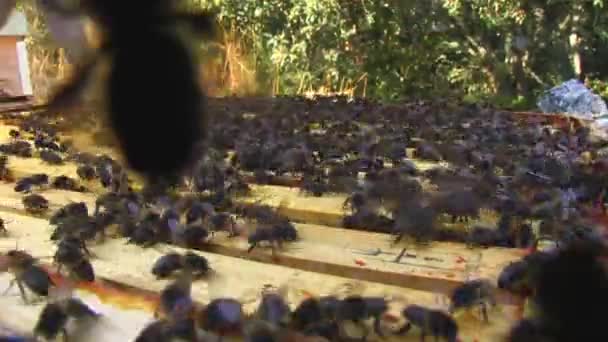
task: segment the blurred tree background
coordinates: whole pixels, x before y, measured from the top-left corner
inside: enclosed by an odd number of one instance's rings
[[[542,91],[571,78],[578,78],[604,97],[608,97],[608,0],[292,0],[186,0],[190,9],[211,9],[217,12],[222,33],[218,41],[201,46],[201,56],[205,57],[204,74],[213,94],[264,95],[317,93],[338,93],[389,100],[447,97],[460,98],[470,101],[487,101],[505,108],[534,107],[536,98]],[[55,63],[61,57],[48,42],[44,27],[34,11],[27,9],[28,17],[35,25],[31,45],[51,56]]]

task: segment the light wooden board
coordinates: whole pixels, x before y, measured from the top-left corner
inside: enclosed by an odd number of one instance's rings
[[[77,327],[73,325],[67,326],[73,340],[85,342],[121,341],[133,341],[140,330],[153,320],[153,314],[148,310],[123,308],[115,305],[110,305],[92,293],[83,291],[76,291],[75,295],[103,316],[98,323]],[[3,309],[3,313],[0,317],[0,324],[4,327],[21,334],[31,334],[37,322],[40,313],[44,306],[44,302],[25,306],[20,298],[18,288],[14,287],[6,296],[0,296],[0,305]],[[0,274],[0,290],[4,291],[12,277],[8,274]]]
[[[468,279],[481,277],[495,280],[503,267],[521,257],[521,252],[511,249],[470,249],[460,244],[436,242],[423,249],[413,247],[408,249],[408,254],[398,263],[393,262],[401,249],[400,245],[392,245],[389,235],[302,224],[296,224],[301,238],[299,242],[288,244],[274,257],[269,249],[259,248],[250,253],[247,252],[248,244],[245,238],[228,238],[219,234],[207,245],[203,249],[225,255],[244,258],[292,267],[299,269],[378,282],[397,286],[448,293],[457,285]],[[92,211],[95,198],[90,194],[86,194],[55,190],[48,190],[42,193],[49,201],[54,210],[70,202],[85,202]],[[23,206],[20,200],[22,195],[14,192],[7,185],[0,185],[0,208],[18,213],[23,213]],[[246,222],[240,222],[242,230],[250,230],[254,228]],[[381,253],[377,255],[366,255],[379,249]],[[511,301],[510,297],[504,300]]]
[[[450,293],[454,287],[469,279],[486,278],[495,281],[503,268],[510,263],[522,257],[522,251],[505,249],[469,249],[462,245],[453,243],[434,243],[426,248],[411,247],[399,263],[393,261],[402,249],[399,245],[395,246],[390,243],[391,238],[385,234],[362,232],[304,224],[295,224],[301,237],[299,242],[288,244],[275,256],[267,249],[257,249],[247,254],[248,242],[242,238],[228,238],[220,236],[211,241],[208,247],[210,251],[274,263],[312,271],[375,281],[387,284],[444,293]],[[504,293],[501,302],[510,302],[517,300]],[[370,253],[379,252],[376,256]]]
[[[370,282],[303,271],[285,267],[265,264],[208,253],[199,253],[208,259],[215,271],[210,277],[193,284],[193,296],[196,300],[205,303],[216,297],[228,296],[242,300],[248,313],[256,307],[260,291],[266,286],[288,286],[288,300],[293,306],[309,295],[344,295],[353,294],[382,296],[393,299],[391,311],[395,316],[404,305],[414,303],[435,307],[445,307],[445,297],[433,293],[407,289]],[[156,280],[149,272],[151,265],[159,256],[169,251],[184,251],[171,246],[145,249],[125,244],[124,239],[111,239],[102,244],[90,247],[96,256],[92,261],[96,273],[99,277],[149,291],[158,292],[167,284],[168,280]],[[9,237],[0,239],[0,251],[11,249],[18,243],[19,248],[31,251],[34,256],[48,259],[54,252],[54,247],[48,239],[50,228],[44,220],[10,213],[2,213],[3,217],[8,221]],[[501,305],[492,311],[492,324],[486,325],[470,314],[464,313],[458,320],[462,327],[462,334],[465,341],[492,341],[501,337],[520,314],[520,309],[516,306]]]

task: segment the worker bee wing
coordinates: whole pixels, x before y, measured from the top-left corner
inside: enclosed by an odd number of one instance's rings
[[[0,4],[0,28],[1,28],[5,25],[8,20],[14,9],[16,4],[16,0],[3,0]]]
[[[77,67],[70,80],[58,87],[54,94],[44,107],[41,113],[37,114],[41,116],[50,116],[61,110],[66,108],[75,103],[85,88],[93,74],[98,62],[101,57],[99,54],[95,54],[84,61],[81,65]]]
[[[44,0],[38,0],[37,4],[44,18],[46,25],[51,36],[56,43],[65,50],[68,62],[72,64],[85,54],[89,48],[88,45],[86,20],[77,6],[69,6],[64,2]]]

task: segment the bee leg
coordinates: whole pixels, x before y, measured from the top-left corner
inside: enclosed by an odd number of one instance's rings
[[[97,64],[100,55],[94,55],[82,65],[78,67],[76,72],[74,73],[74,77],[61,87],[59,89],[51,98],[49,102],[47,103],[43,112],[37,115],[46,116],[62,109],[75,103],[89,81]]]
[[[485,323],[488,323],[489,321],[487,309],[487,306],[485,302],[482,302],[480,305],[482,317]]]
[[[399,263],[403,256],[404,256],[407,249],[408,248],[403,248],[399,255],[396,257],[394,261],[395,263]]]
[[[400,335],[404,335],[408,333],[411,329],[412,328],[412,324],[409,322],[406,323],[402,326],[404,327],[399,328],[395,333],[395,334]]]
[[[69,337],[67,331],[68,330],[64,327],[61,329],[62,337],[63,342],[69,342]]]
[[[10,281],[8,286],[5,290],[2,295],[5,296],[7,295],[10,290],[11,290],[13,286],[14,288],[15,282],[18,280],[14,279]]]
[[[396,237],[391,244],[393,246],[400,242],[402,239],[404,234],[403,233],[399,233]]]
[[[338,334],[339,340],[351,341],[349,340],[351,340],[350,336],[346,333],[344,326],[344,324],[341,320],[337,322],[338,326]]]
[[[282,248],[281,247],[281,245],[280,241],[276,241],[278,242],[271,243],[271,256],[273,260],[277,260],[278,258],[278,249]]]
[[[494,295],[490,295],[489,297],[489,301],[492,306],[495,307],[498,305],[496,298]]]
[[[369,334],[369,330],[367,326],[366,326],[364,322],[357,322],[357,326],[358,325],[362,328],[363,332],[363,334],[360,340],[362,341],[366,341]]]
[[[385,336],[381,328],[381,318],[382,317],[378,316],[374,318],[374,319],[373,325],[374,331],[379,337],[384,338]]]
[[[228,237],[229,238],[233,238],[238,236],[239,234],[237,233],[235,228],[232,224],[228,231],[229,232]]]
[[[21,281],[20,280],[16,280],[18,287],[20,291],[20,294],[24,303],[27,304],[29,304],[30,303],[26,295],[25,289]]]

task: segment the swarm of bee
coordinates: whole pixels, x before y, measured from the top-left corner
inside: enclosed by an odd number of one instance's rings
[[[169,253],[149,264],[152,276],[174,279],[161,293],[156,320],[142,331],[137,341],[182,339],[188,341],[202,340],[208,335],[244,335],[248,341],[280,341],[295,334],[323,337],[331,341],[409,334],[414,326],[422,335],[456,342],[459,330],[455,314],[463,310],[479,310],[481,321],[491,322],[490,309],[496,305],[496,288],[533,300],[539,313],[518,323],[511,332],[510,341],[604,340],[598,315],[580,313],[578,302],[604,309],[607,280],[603,239],[586,215],[587,209],[605,211],[608,161],[587,127],[555,127],[537,122],[524,126],[492,108],[444,103],[417,103],[389,106],[338,97],[289,100],[290,112],[246,117],[240,107],[207,123],[208,104],[198,84],[196,62],[176,27],[182,25],[198,35],[209,35],[213,30],[213,17],[207,13],[182,13],[171,0],[154,0],[145,3],[84,0],[74,2],[46,1],[48,7],[66,17],[87,15],[104,31],[97,51],[80,62],[75,77],[57,91],[39,116],[61,112],[77,100],[103,58],[111,65],[104,85],[108,117],[130,168],[147,176],[148,184],[171,184],[172,188],[134,190],[125,167],[109,156],[81,152],[60,138],[50,122],[29,118],[9,134],[9,141],[0,145],[0,181],[11,181],[10,158],[38,158],[50,165],[77,163],[77,179],[65,175],[54,177],[41,173],[19,178],[14,187],[27,213],[49,217],[51,239],[58,246],[52,258],[58,272],[75,281],[96,282],[92,249],[111,235],[143,248],[167,243],[190,249],[187,253]],[[274,210],[262,206],[238,207],[234,198],[251,193],[246,179],[264,183],[278,183],[287,178],[300,187],[302,196],[324,196],[337,193],[346,194],[344,227],[394,234],[393,243],[407,243],[394,262],[400,262],[410,244],[428,245],[436,241],[457,241],[474,248],[494,246],[533,249],[549,239],[557,246],[549,252],[535,252],[504,268],[496,284],[486,279],[469,280],[454,289],[446,310],[410,304],[401,311],[404,326],[387,332],[383,323],[390,301],[383,297],[331,296],[308,298],[292,309],[280,292],[264,293],[254,315],[245,315],[242,303],[233,298],[218,298],[201,306],[191,295],[192,281],[203,281],[217,272],[206,258],[192,250],[203,249],[219,234],[241,239],[240,218],[252,225],[247,238],[250,252],[266,243],[275,251],[300,239],[296,226]],[[0,256],[0,271],[10,271],[25,303],[31,294],[47,299],[55,286],[42,262],[17,248]],[[95,311],[75,297],[48,299],[33,334],[47,339],[65,334],[68,320],[97,319]],[[91,211],[84,203],[71,203],[49,214],[51,205],[42,192],[48,188],[83,192],[96,181],[103,189]],[[4,22],[15,1],[0,2],[0,27]],[[343,329],[347,322],[362,327],[362,336],[353,337]],[[499,213],[497,222],[479,222],[487,211]],[[196,192],[191,196],[174,195],[175,189]],[[420,161],[432,162],[432,167],[421,167]],[[2,220],[0,234],[8,234]]]

